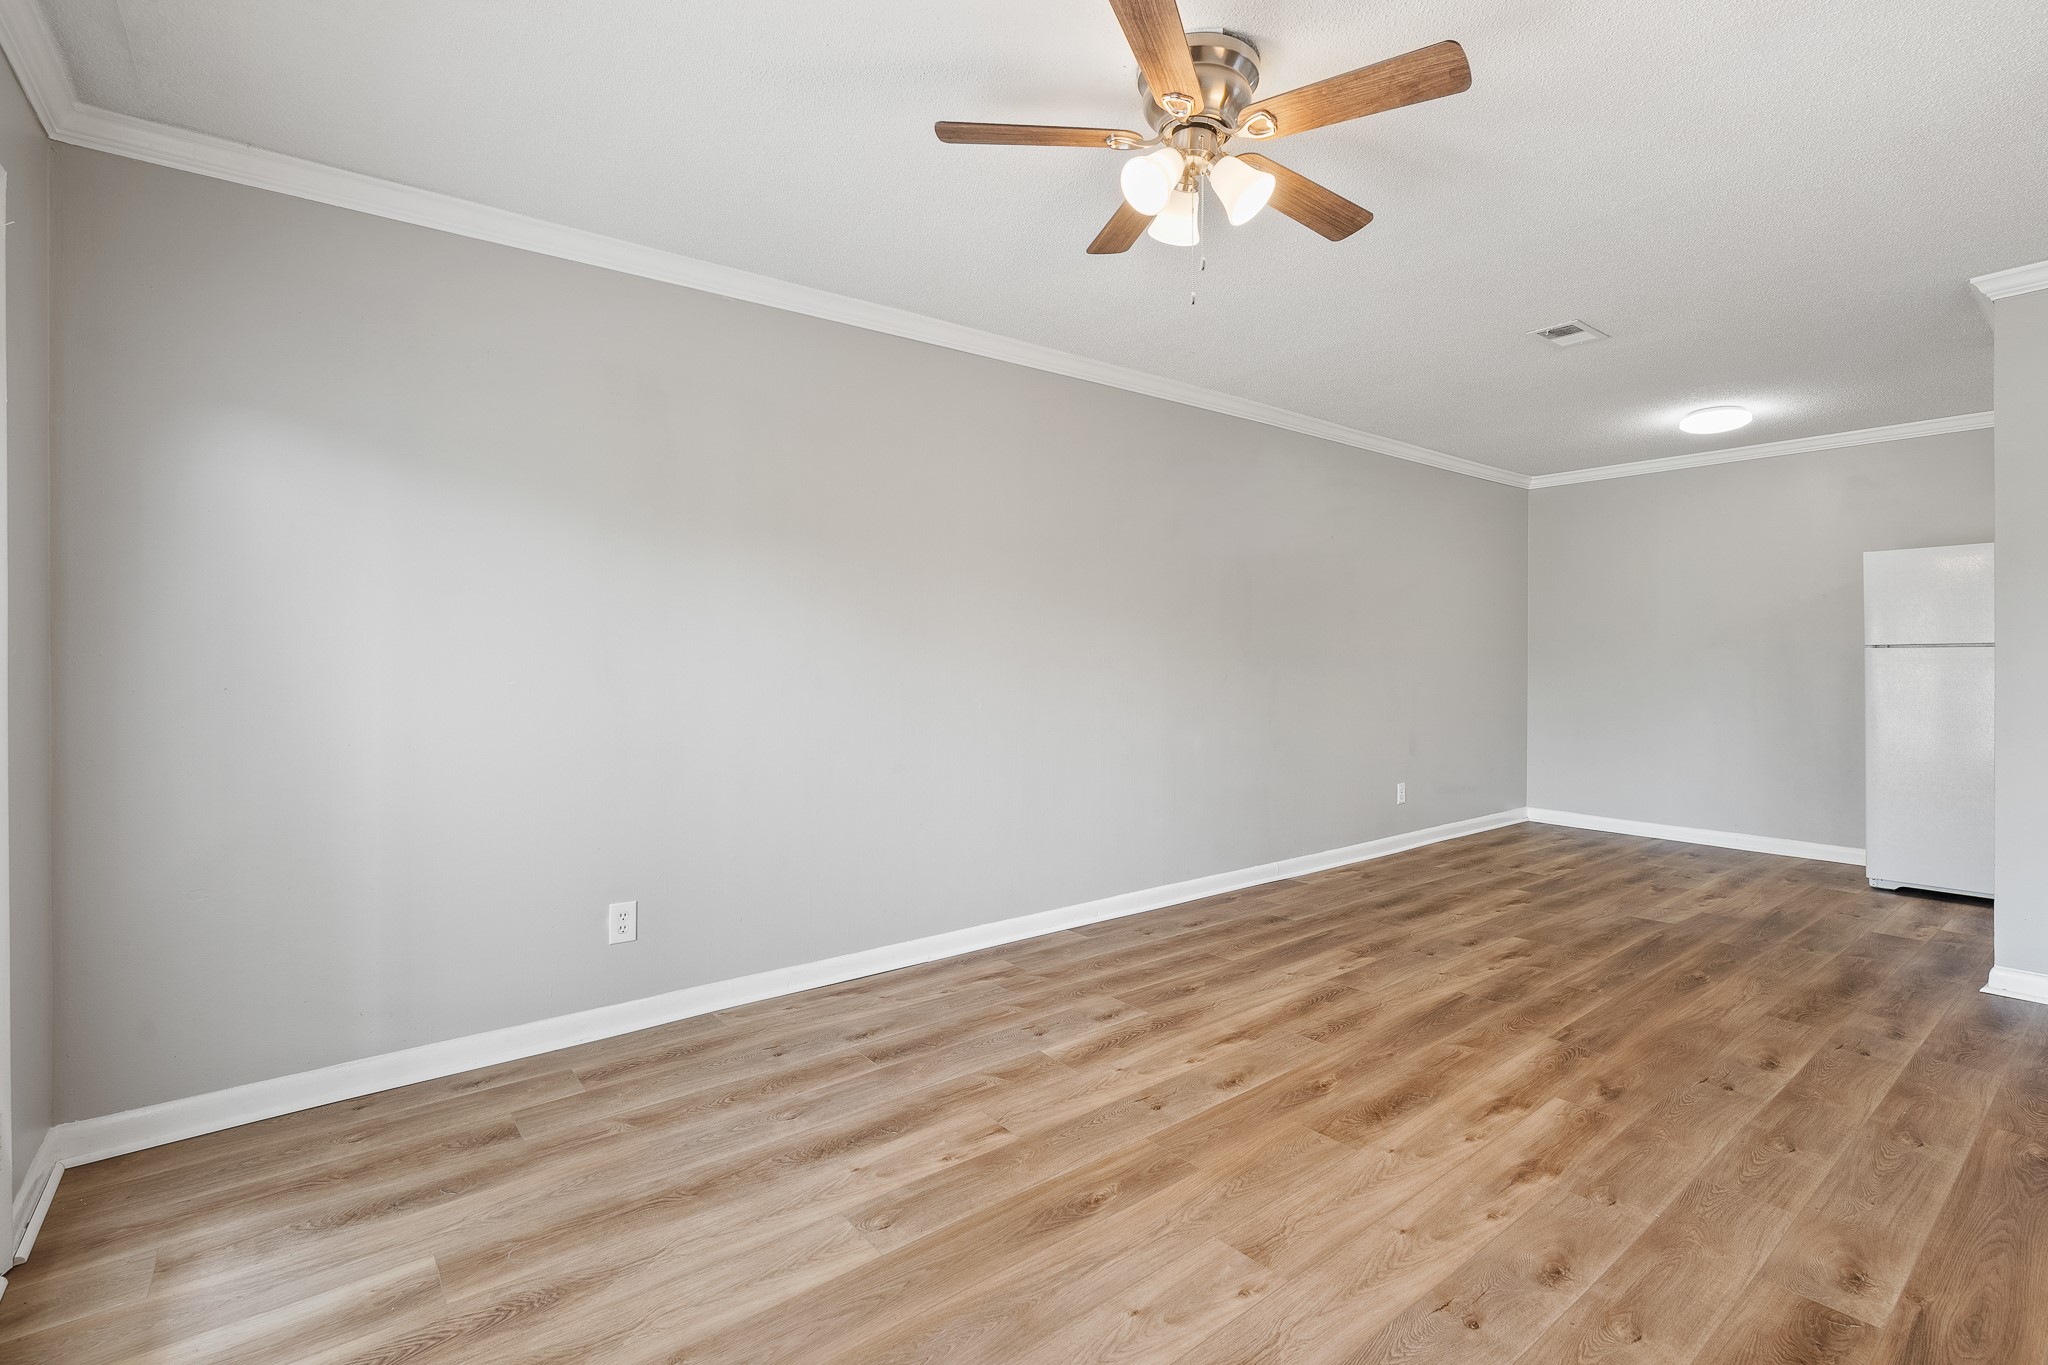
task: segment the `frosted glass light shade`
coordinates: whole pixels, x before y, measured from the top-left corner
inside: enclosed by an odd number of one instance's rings
[[[1753,417],[1747,409],[1737,406],[1717,406],[1694,411],[1682,418],[1679,424],[1681,431],[1691,434],[1716,434],[1738,429],[1749,424]]]
[[[1148,235],[1166,244],[1178,246],[1192,246],[1200,243],[1198,217],[1199,195],[1197,191],[1174,190],[1170,195],[1167,204],[1153,219],[1147,230]]]
[[[1127,203],[1137,212],[1149,215],[1160,213],[1179,184],[1186,163],[1182,153],[1169,145],[1125,163],[1120,176],[1121,188]]]
[[[1272,174],[1256,169],[1236,156],[1226,155],[1216,161],[1210,170],[1208,178],[1225,210],[1228,221],[1234,227],[1249,221],[1265,207],[1274,192],[1277,182]]]

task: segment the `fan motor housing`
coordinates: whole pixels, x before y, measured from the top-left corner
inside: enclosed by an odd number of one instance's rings
[[[1187,33],[1186,37],[1199,82],[1203,109],[1193,120],[1221,120],[1233,126],[1256,92],[1259,76],[1257,49],[1246,40],[1224,32]],[[1169,124],[1185,122],[1159,106],[1141,71],[1138,77],[1139,90],[1144,99],[1148,120],[1155,133],[1162,133]]]

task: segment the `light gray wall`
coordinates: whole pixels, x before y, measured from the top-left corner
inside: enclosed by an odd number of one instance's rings
[[[2048,975],[2048,291],[2002,299],[1994,305],[1998,556],[1996,626],[1998,631],[1996,961],[2002,967]]]
[[[10,1057],[14,1150],[10,1189],[15,1188],[54,1119],[54,914],[51,881],[52,683],[51,622],[50,254],[51,146],[12,72],[0,63],[0,165],[5,167],[7,435],[5,496],[7,507],[7,795]]]
[[[58,149],[60,801],[62,1115],[71,1119],[1520,806],[1526,753],[1524,493],[1113,390],[69,148]],[[642,941],[605,947],[603,906],[637,897]]]
[[[1531,807],[1853,847],[1863,843],[1862,551],[1985,541],[1993,530],[1991,433],[1974,432],[1535,490],[1530,496],[1530,802]]]

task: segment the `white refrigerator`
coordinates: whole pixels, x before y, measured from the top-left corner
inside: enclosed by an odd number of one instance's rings
[[[1866,872],[1871,885],[1888,889],[1906,886],[1990,898],[1993,887],[1993,702],[1994,696],[1993,545],[1978,544],[1868,553],[1864,556],[1866,711]]]

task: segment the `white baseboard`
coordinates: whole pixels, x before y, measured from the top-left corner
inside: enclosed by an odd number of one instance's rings
[[[2048,1005],[2048,973],[1995,966],[1991,969],[1986,985],[1981,988],[1983,992]]]
[[[39,1147],[13,1200],[10,1227],[19,1230],[10,1265],[18,1265],[27,1259],[53,1199],[65,1165],[57,1157],[59,1138],[53,1129]]]
[[[1421,846],[1519,823],[1526,812],[1515,809],[1322,852],[1282,860],[772,971],[357,1060],[119,1113],[58,1125],[47,1144],[56,1162],[79,1165],[316,1106],[494,1065],[738,1006],[1283,879],[1387,856]]]
[[[1856,865],[1865,864],[1864,849],[1730,832],[1668,825],[1530,807],[1526,815],[1530,822],[1549,824],[1792,857]]]

